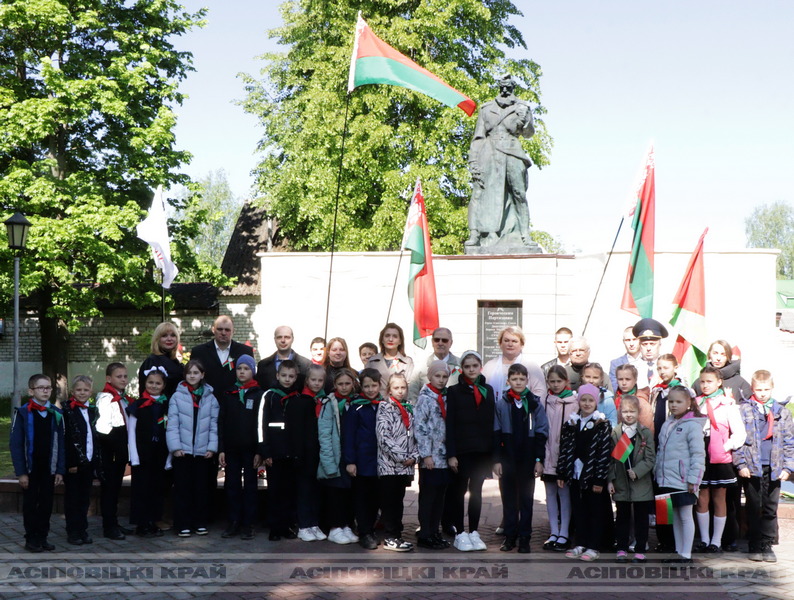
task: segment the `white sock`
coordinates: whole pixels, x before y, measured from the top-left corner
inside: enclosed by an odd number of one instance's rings
[[[721,548],[721,540],[727,519],[727,517],[721,517],[713,516],[713,530],[711,540],[711,544]]]
[[[692,506],[683,506],[675,509],[674,523],[676,520],[680,521],[681,542],[679,547],[678,535],[676,539],[677,550],[680,555],[685,558],[691,558],[691,552],[695,531],[695,524],[692,515]]]
[[[572,509],[571,504],[570,487],[566,485],[562,488],[558,488],[561,514],[560,515],[560,537],[568,539],[569,537],[569,528]]]
[[[545,482],[546,500],[551,536],[559,537],[559,519],[558,494],[559,487],[556,482]]]
[[[699,530],[700,534],[701,541],[709,545],[709,526],[710,516],[709,512],[702,513],[695,511],[696,516]]]

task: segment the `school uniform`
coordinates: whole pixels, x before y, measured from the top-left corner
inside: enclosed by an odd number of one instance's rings
[[[257,364],[256,373],[256,379],[262,389],[267,390],[274,388],[278,386],[277,374],[278,368],[283,361],[287,359],[281,359],[277,352],[263,359]],[[310,360],[298,354],[293,349],[288,359],[295,362],[298,368],[298,377],[296,384],[296,389],[302,389],[305,378],[309,368],[312,364]]]
[[[303,529],[319,526],[319,509],[317,479],[317,472],[319,460],[319,448],[317,422],[319,403],[313,392],[304,387],[302,393],[289,400],[284,409],[284,419],[288,451],[292,458],[295,481],[295,490],[298,528]]]
[[[95,426],[98,433],[104,478],[101,483],[100,505],[105,536],[115,539],[123,539],[123,532],[118,522],[118,501],[124,475],[129,458],[126,408],[128,404],[128,400],[124,393],[117,390],[108,383],[97,397],[96,403],[98,415]]]
[[[436,390],[431,384],[424,384],[420,390],[414,410],[414,432],[420,464],[419,473],[419,484],[420,488],[418,514],[421,538],[427,540],[439,534],[439,528],[443,512],[447,488],[450,480],[450,474],[447,463],[446,436],[446,428],[445,421],[447,414],[446,390]],[[433,469],[425,468],[423,459],[427,457],[432,457],[434,465]]]
[[[374,535],[374,527],[378,509],[378,478],[378,450],[376,430],[376,417],[381,397],[372,400],[361,397],[353,401],[343,417],[343,429],[345,433],[342,439],[343,464],[356,466],[356,475],[353,479],[356,518],[359,536]]]
[[[68,542],[77,544],[84,543],[89,539],[87,532],[87,517],[94,477],[101,479],[102,472],[100,442],[95,426],[98,414],[96,407],[87,402],[83,405],[71,397],[63,410],[64,420],[66,470],[64,477],[64,509]],[[74,474],[69,470],[74,468],[78,469]]]
[[[347,527],[353,525],[349,507],[352,499],[351,492],[351,480],[342,461],[341,436],[341,411],[345,410],[347,403],[345,399],[337,400],[336,396],[332,394],[320,400],[317,418],[319,453],[319,461],[316,475],[319,485],[323,510],[322,516],[330,529]]]

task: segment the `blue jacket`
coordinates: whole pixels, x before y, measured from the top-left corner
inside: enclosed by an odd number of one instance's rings
[[[770,478],[774,481],[778,479],[783,470],[794,473],[794,422],[789,410],[774,400],[771,411],[774,418],[770,467]],[[733,462],[737,469],[748,468],[753,477],[762,477],[761,452],[761,441],[755,421],[757,419],[763,421],[761,430],[766,431],[766,418],[753,405],[755,400],[743,400],[738,407],[747,433],[745,443],[733,453]]]
[[[187,387],[187,383],[182,381],[169,401],[166,440],[169,452],[173,453],[180,450],[191,456],[203,457],[208,451],[218,452],[218,429],[219,403],[213,392],[213,388],[207,383],[203,383],[203,393],[200,399],[194,437],[194,415],[193,398]]]
[[[378,448],[376,432],[376,418],[379,404],[352,404],[345,413],[343,428],[345,432],[343,439],[343,463],[346,465],[353,464],[357,466],[357,476],[377,477],[378,473]]]
[[[494,427],[496,448],[494,454],[498,462],[511,462],[515,459],[514,444],[513,401],[506,390],[501,399],[495,403],[495,418]],[[540,462],[545,462],[545,447],[549,432],[548,420],[545,411],[538,398],[529,391],[529,414],[521,413],[527,425],[527,432],[530,442],[525,445],[527,452],[527,458],[540,460]]]
[[[27,405],[17,407],[14,411],[10,437],[10,451],[16,476],[26,475],[31,473],[33,469],[33,418],[42,418],[27,409]],[[50,462],[49,466],[51,474],[65,474],[66,468],[63,419],[53,416],[52,423],[50,446]],[[61,411],[55,407],[56,412],[61,416]]]
[[[317,473],[317,479],[331,479],[340,477],[341,449],[340,418],[337,401],[332,397],[325,397],[322,401],[321,411],[317,421],[319,445],[319,463]]]

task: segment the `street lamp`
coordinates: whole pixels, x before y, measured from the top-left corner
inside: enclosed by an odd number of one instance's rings
[[[13,378],[12,407],[18,407],[20,403],[19,380],[19,331],[20,327],[19,304],[19,250],[25,249],[27,234],[31,224],[21,212],[17,212],[4,222],[6,224],[9,248],[15,251],[14,256],[14,329]]]

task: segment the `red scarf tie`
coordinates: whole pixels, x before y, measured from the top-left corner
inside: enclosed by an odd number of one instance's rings
[[[394,398],[390,396],[390,400],[394,402],[397,406],[400,412],[402,422],[406,430],[408,430],[410,426],[410,420],[409,411],[412,415],[412,406],[409,404],[404,404],[400,402]]]
[[[145,408],[154,404],[162,404],[166,399],[165,395],[161,395],[155,398],[148,391],[144,391],[141,397],[143,401],[138,408]]]
[[[200,399],[203,395],[203,383],[196,388],[194,388],[188,383],[186,383],[186,387],[190,394],[194,408],[199,408]]]
[[[714,410],[709,400],[716,397],[725,395],[724,390],[721,388],[713,393],[706,396],[701,396],[704,400],[706,407],[709,420],[713,429],[717,430],[717,421],[715,415]]]
[[[105,387],[103,388],[103,392],[111,394],[112,398],[111,403],[118,403],[118,409],[122,416],[125,426],[127,424],[125,411],[121,402],[123,399],[129,403],[129,399],[124,395],[114,388],[110,383],[106,383]]]
[[[772,412],[772,407],[774,400],[770,397],[769,401],[763,402],[756,398],[755,394],[751,395],[751,400],[755,401],[760,405],[764,407],[764,413],[766,417],[767,421],[767,433],[763,439],[766,440],[771,439],[773,435],[774,423],[774,418]]]
[[[437,390],[433,385],[428,383],[427,385],[429,390],[436,394],[436,400],[439,407],[442,418],[444,421],[446,418],[446,410],[443,393],[443,389],[442,391]]]
[[[323,389],[316,393],[312,391],[307,387],[304,387],[302,394],[307,396],[313,399],[315,403],[315,414],[316,418],[319,418],[322,409],[323,399],[326,395]]]
[[[623,395],[636,395],[637,391],[637,386],[635,385],[630,391],[625,393],[618,389],[614,399],[616,410],[619,414],[621,401]]]
[[[238,381],[236,384],[240,402],[245,404],[245,394],[246,390],[259,386],[256,380],[252,379],[242,384]]]
[[[463,378],[464,382],[471,387],[472,387],[474,395],[475,400],[476,408],[479,409],[481,403],[487,392],[484,387],[481,383],[482,379],[482,375],[478,375],[473,381],[464,375]]]
[[[88,402],[84,403],[82,403],[78,401],[73,397],[69,397],[69,407],[72,409],[78,408],[87,409],[89,405],[88,406]]]

